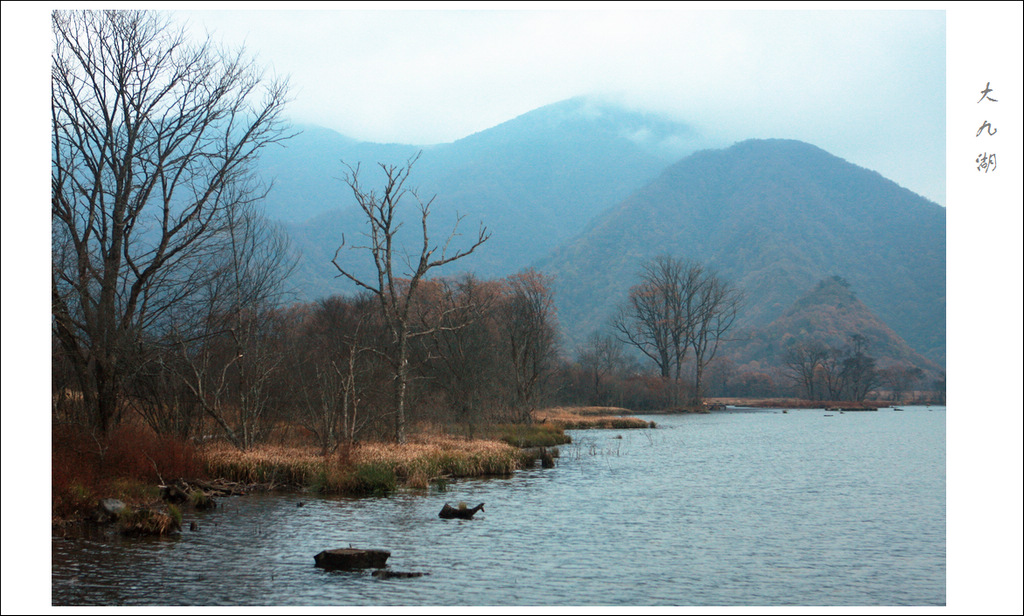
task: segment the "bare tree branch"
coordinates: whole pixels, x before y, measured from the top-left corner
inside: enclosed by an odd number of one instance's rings
[[[230,212],[259,200],[266,192],[252,172],[260,150],[290,137],[282,113],[287,100],[287,81],[265,78],[242,49],[234,53],[216,51],[209,41],[194,45],[161,14],[143,11],[56,11],[52,13],[54,44],[51,75],[51,170],[53,241],[52,298],[54,326],[63,349],[74,365],[95,425],[105,432],[113,422],[130,349],[173,308],[203,285],[208,258],[224,248],[222,231]]]
[[[410,379],[409,366],[409,342],[413,337],[424,334],[413,329],[410,316],[410,310],[422,282],[430,271],[444,266],[471,254],[491,236],[482,224],[477,239],[468,247],[447,255],[449,247],[457,233],[458,221],[442,245],[440,256],[433,258],[439,247],[431,244],[428,223],[433,197],[425,202],[406,183],[422,153],[418,153],[401,166],[378,163],[385,177],[383,192],[364,188],[360,181],[360,167],[343,163],[347,171],[343,180],[352,192],[359,207],[365,216],[368,227],[369,250],[376,272],[376,282],[363,280],[341,264],[339,256],[344,245],[344,238],[332,262],[341,276],[373,294],[378,300],[385,325],[390,333],[393,349],[390,357],[394,375],[395,437],[398,442],[405,442],[405,416],[406,390]],[[395,259],[398,248],[396,236],[402,225],[398,212],[404,199],[414,199],[419,207],[421,239],[418,256],[406,255],[406,271],[396,272]]]

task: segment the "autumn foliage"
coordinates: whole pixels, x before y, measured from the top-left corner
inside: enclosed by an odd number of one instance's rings
[[[121,425],[104,437],[73,426],[58,425],[52,428],[52,490],[54,514],[60,516],[94,507],[97,498],[112,496],[130,500],[157,496],[152,489],[162,481],[170,481],[180,478],[195,478],[203,475],[203,465],[197,450],[192,444],[170,436],[162,436],[145,427],[132,425]]]

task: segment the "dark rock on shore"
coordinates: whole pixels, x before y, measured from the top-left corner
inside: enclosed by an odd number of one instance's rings
[[[116,521],[126,507],[125,503],[117,499],[109,498],[104,498],[99,500],[96,510],[96,522],[105,523]]]

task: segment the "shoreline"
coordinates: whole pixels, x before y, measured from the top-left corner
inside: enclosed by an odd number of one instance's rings
[[[909,402],[901,401],[869,400],[860,402],[836,400],[819,400],[813,401],[791,398],[709,398],[705,400],[710,404],[720,404],[728,407],[747,408],[814,409],[842,408],[847,409],[873,409],[901,406],[921,406],[938,405],[932,401]]]
[[[51,507],[52,537],[70,537],[113,532],[161,535],[181,531],[181,512],[216,506],[214,499],[256,492],[276,491],[307,492],[357,497],[390,495],[401,489],[423,489],[467,477],[504,477],[540,462],[546,468],[553,466],[559,445],[571,442],[566,429],[609,428],[654,428],[653,422],[617,415],[628,410],[602,407],[559,408],[536,410],[532,424],[490,426],[483,430],[487,437],[474,439],[422,433],[405,444],[368,442],[339,447],[327,454],[313,445],[264,445],[243,451],[221,442],[189,447],[193,472],[179,473],[164,469],[166,480],[144,444],[136,446],[149,461],[133,471],[93,469],[79,459],[65,465],[61,488],[54,482]],[[115,504],[117,511],[104,510],[104,501]]]

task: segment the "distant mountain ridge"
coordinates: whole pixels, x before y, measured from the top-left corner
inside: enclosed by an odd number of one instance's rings
[[[274,185],[265,202],[269,217],[283,222],[303,256],[295,280],[304,299],[350,290],[336,280],[330,261],[344,233],[351,241],[366,225],[341,177],[345,170],[341,162],[360,165],[368,187],[373,186],[377,162],[402,165],[422,150],[408,183],[425,199],[436,194],[429,227],[435,239],[451,230],[457,215],[464,217],[459,231],[473,235],[482,222],[494,236],[462,265],[485,277],[504,276],[526,267],[581,231],[587,222],[657,176],[668,164],[711,143],[690,126],[652,114],[636,112],[585,98],[575,98],[540,108],[452,143],[427,146],[362,143],[318,127],[301,127],[304,131],[281,147],[268,149],[261,163],[263,176],[274,178]],[[410,225],[417,225],[415,206],[410,203]],[[350,255],[355,268],[362,267],[356,255]]]
[[[570,347],[603,326],[632,283],[642,261],[663,253],[697,259],[744,290],[748,297],[743,326],[766,327],[823,278],[838,274],[849,281],[867,307],[928,360],[945,365],[945,209],[866,169],[851,164],[812,145],[792,140],[749,140],[715,151],[712,140],[688,125],[581,97],[543,107],[452,143],[426,146],[358,142],[321,127],[307,127],[284,148],[270,148],[261,162],[264,176],[275,180],[266,202],[269,217],[282,221],[303,257],[291,282],[300,300],[353,291],[331,264],[344,234],[347,246],[360,245],[366,222],[342,180],[346,164],[359,165],[367,187],[379,186],[378,162],[401,165],[422,151],[409,182],[425,200],[436,194],[429,222],[432,242],[444,242],[459,215],[462,219],[454,245],[475,235],[481,223],[487,226],[493,237],[447,276],[466,269],[486,278],[504,276],[532,264],[555,276],[559,316]],[[338,257],[358,275],[371,275],[369,255],[345,249]],[[415,203],[407,204],[406,243],[418,244]]]
[[[867,307],[919,352],[942,366],[945,360],[945,209],[867,169],[852,164],[799,140],[747,140],[725,149],[700,151],[667,168],[659,177],[595,219],[585,231],[540,262],[541,269],[556,277],[556,299],[563,326],[577,342],[606,324],[611,313],[625,295],[643,261],[663,253],[700,260],[746,292],[748,300],[743,316],[746,327],[765,327],[826,276],[838,275],[848,280]]]

